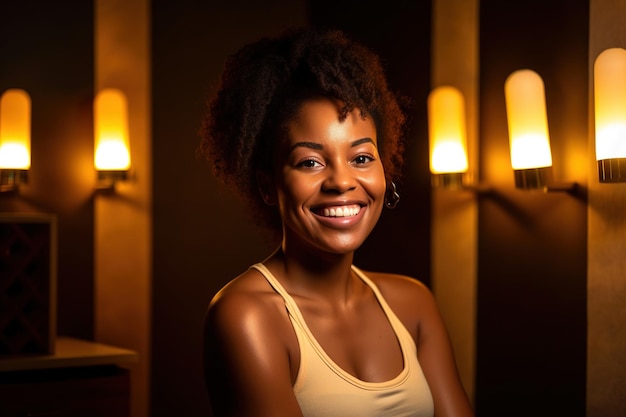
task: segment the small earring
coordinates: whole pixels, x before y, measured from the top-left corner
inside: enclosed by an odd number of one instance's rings
[[[396,207],[400,199],[400,195],[397,193],[397,189],[395,184],[392,180],[390,184],[392,186],[391,187],[387,189],[387,192],[385,196],[385,206],[390,209],[392,209]]]

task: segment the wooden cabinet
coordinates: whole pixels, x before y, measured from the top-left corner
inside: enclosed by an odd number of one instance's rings
[[[54,354],[0,359],[0,416],[5,417],[128,417],[130,413],[130,371],[123,365],[136,361],[138,356],[135,352],[106,345],[69,338],[57,338]]]

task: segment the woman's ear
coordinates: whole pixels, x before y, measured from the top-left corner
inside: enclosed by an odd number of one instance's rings
[[[274,206],[276,203],[275,191],[273,182],[270,174],[266,171],[260,170],[256,170],[256,177],[259,190],[264,201],[268,206]]]

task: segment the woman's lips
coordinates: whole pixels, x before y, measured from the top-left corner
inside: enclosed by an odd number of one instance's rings
[[[349,205],[339,205],[322,207],[312,210],[319,222],[328,226],[335,228],[343,228],[350,227],[358,223],[362,217],[365,210],[365,206],[362,207],[358,204],[351,204]]]

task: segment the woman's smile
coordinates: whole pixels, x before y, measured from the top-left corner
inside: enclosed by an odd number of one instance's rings
[[[353,204],[351,205],[335,205],[311,210],[321,224],[329,227],[340,228],[347,228],[352,227],[359,222],[365,213],[365,209],[362,209],[359,204]]]

